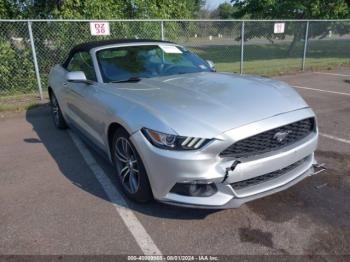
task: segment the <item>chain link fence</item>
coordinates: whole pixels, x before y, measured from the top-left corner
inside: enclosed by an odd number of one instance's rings
[[[26,21],[0,20],[0,96],[37,92],[38,88],[47,87],[47,79],[50,68],[55,64],[63,62],[72,47],[82,42],[106,39],[160,39],[169,40],[183,45],[205,59],[211,60],[215,63],[217,71],[223,71],[264,75],[271,75],[306,69],[323,68],[350,64],[350,20],[326,21],[264,21],[212,20],[110,20],[110,36],[91,36],[90,31],[90,21],[40,20]],[[274,29],[275,23],[284,23],[284,33],[275,33]]]
[[[27,22],[6,23],[0,22],[0,95],[10,95],[17,92],[23,93],[32,92],[33,90],[37,90],[37,84],[35,78],[35,73],[32,58],[32,53],[29,36]]]

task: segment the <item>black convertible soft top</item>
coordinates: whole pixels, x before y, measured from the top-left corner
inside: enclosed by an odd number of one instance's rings
[[[174,42],[149,39],[112,39],[108,40],[105,40],[88,42],[76,45],[76,46],[72,48],[68,56],[68,57],[62,65],[65,69],[67,67],[70,60],[73,55],[78,52],[84,51],[88,52],[93,48],[99,47],[101,46],[117,44],[134,43],[152,42],[161,43],[172,43]]]

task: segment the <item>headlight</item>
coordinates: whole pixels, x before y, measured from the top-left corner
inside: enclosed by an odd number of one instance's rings
[[[150,143],[159,148],[171,150],[195,150],[200,148],[207,144],[207,143],[211,141],[211,139],[210,139],[191,137],[178,136],[159,132],[146,128],[142,128],[141,130],[142,132]]]

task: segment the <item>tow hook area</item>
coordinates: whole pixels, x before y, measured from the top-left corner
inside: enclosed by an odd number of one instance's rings
[[[241,162],[237,160],[235,160],[231,166],[227,168],[226,167],[225,174],[224,178],[222,182],[222,183],[226,181],[224,180],[226,180],[228,176],[230,171],[234,171],[234,170],[238,164],[242,163]]]
[[[313,168],[314,170],[313,174],[310,175],[315,175],[327,170],[325,166],[325,163],[319,163],[321,164],[316,163],[318,164],[313,164]]]

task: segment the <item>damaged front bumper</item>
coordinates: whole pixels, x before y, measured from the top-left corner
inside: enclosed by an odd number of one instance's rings
[[[314,158],[314,152],[317,148],[318,136],[317,131],[313,133],[296,143],[279,150],[256,156],[239,159],[222,158],[218,156],[220,152],[236,141],[250,135],[251,129],[257,133],[259,129],[249,126],[245,126],[224,134],[222,139],[217,139],[201,150],[190,152],[182,152],[159,149],[150,144],[140,132],[136,132],[130,137],[143,161],[148,174],[154,198],[159,201],[169,204],[192,207],[216,209],[229,208],[236,208],[246,202],[272,194],[286,189],[302,180],[308,176],[324,171],[324,166],[317,164]],[[314,116],[312,110],[304,109],[298,111],[280,115],[254,123],[254,125],[267,127],[280,126],[305,118]],[[200,193],[201,188],[207,188],[211,190],[210,194],[188,194],[181,189],[181,185],[188,188],[188,192],[192,186]]]
[[[276,187],[269,190],[254,194],[249,195],[244,197],[240,197],[236,195],[234,191],[230,191],[234,194],[234,197],[225,204],[221,206],[205,205],[206,204],[201,205],[195,204],[186,204],[182,202],[177,202],[176,200],[168,201],[160,201],[172,205],[195,208],[212,209],[219,209],[238,208],[243,204],[250,201],[268,196],[275,193],[285,190],[301,181],[307,177],[315,175],[320,173],[326,171],[325,165],[323,164],[314,163],[311,167],[301,174],[294,179],[285,184]],[[232,188],[226,188],[229,190]],[[214,201],[216,199],[211,199]]]

